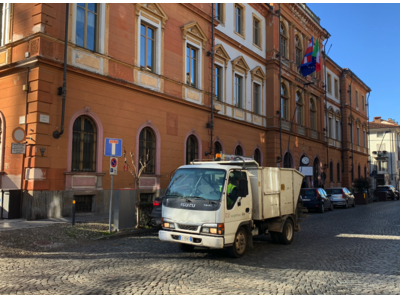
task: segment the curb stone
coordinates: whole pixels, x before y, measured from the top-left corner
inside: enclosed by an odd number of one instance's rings
[[[128,229],[124,230],[121,232],[116,233],[109,236],[105,236],[93,239],[94,240],[102,240],[107,239],[120,237],[127,236],[144,236],[149,235],[153,233],[157,232],[161,229],[157,228],[151,228],[149,229]]]

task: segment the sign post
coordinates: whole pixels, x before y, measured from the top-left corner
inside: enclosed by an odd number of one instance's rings
[[[110,168],[111,182],[110,197],[110,201],[109,220],[109,233],[111,233],[111,227],[112,209],[112,203],[113,185],[113,176],[116,175],[117,175],[117,171],[118,159],[115,157],[110,157]]]
[[[109,233],[111,233],[111,227],[112,209],[112,205],[113,183],[113,176],[118,174],[117,173],[117,168],[118,162],[117,157],[122,157],[122,139],[106,138],[105,139],[104,155],[110,157],[110,169],[111,180],[110,199],[109,220]]]

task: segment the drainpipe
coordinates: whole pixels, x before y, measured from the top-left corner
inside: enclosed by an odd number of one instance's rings
[[[210,123],[207,123],[207,127],[210,128],[210,147],[209,152],[205,151],[205,156],[206,156],[213,153],[213,132],[214,122],[213,124],[214,118],[214,104],[213,106],[214,100],[214,93],[213,89],[214,81],[214,3],[212,3],[211,6],[212,10],[211,15],[212,19],[211,38],[211,50],[210,54],[211,58],[211,94],[210,92],[211,98],[211,116]]]
[[[56,139],[60,138],[64,131],[65,108],[66,94],[67,91],[66,86],[67,63],[67,55],[68,35],[68,29],[69,9],[69,3],[67,3],[66,6],[66,12],[65,31],[65,35],[64,56],[64,66],[63,75],[62,96],[62,107],[61,124],[60,131],[57,131],[57,130],[53,132],[53,137]]]

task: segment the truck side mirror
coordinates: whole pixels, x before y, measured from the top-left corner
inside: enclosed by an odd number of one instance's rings
[[[249,194],[248,189],[248,181],[245,179],[240,179],[239,182],[239,197],[245,197]]]

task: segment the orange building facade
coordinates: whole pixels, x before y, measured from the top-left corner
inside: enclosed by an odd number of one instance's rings
[[[303,4],[281,4],[281,23],[275,13],[279,5],[251,4],[214,4],[214,22],[211,4],[122,4],[110,3],[80,5],[69,3],[66,91],[64,130],[58,139],[52,133],[62,131],[62,98],[66,4],[4,4],[1,8],[3,22],[0,49],[1,190],[21,190],[21,216],[28,219],[70,216],[73,195],[77,196],[81,211],[103,213],[108,211],[110,192],[109,157],[104,157],[104,138],[122,138],[124,148],[135,153],[136,163],[147,150],[152,160],[139,181],[144,202],[163,194],[175,169],[195,159],[211,158],[210,151],[253,156],[262,166],[283,166],[299,168],[303,157],[308,157],[315,171],[306,183],[311,187],[328,182],[330,163],[336,168],[339,161],[341,172],[340,180],[329,181],[331,186],[351,186],[350,167],[367,165],[367,150],[354,142],[358,128],[363,128],[367,115],[355,104],[356,91],[365,96],[370,89],[349,70],[342,69],[328,59],[325,66],[340,79],[340,102],[325,98],[324,71],[303,79],[297,67],[311,37],[318,38],[321,47],[330,34],[319,25],[319,19]],[[132,176],[123,170],[123,158],[119,158],[118,174],[114,178],[114,188],[126,193],[135,188]],[[326,121],[331,113],[341,120],[342,140],[325,136]],[[26,131],[26,154],[12,154],[13,132],[16,127]],[[352,88],[352,103],[344,91],[350,80]],[[349,134],[348,122],[353,124],[353,144]],[[304,82],[314,81],[302,91]],[[211,83],[215,97],[211,100]],[[323,172],[328,175],[324,183]],[[214,115],[211,120],[211,105]]]

